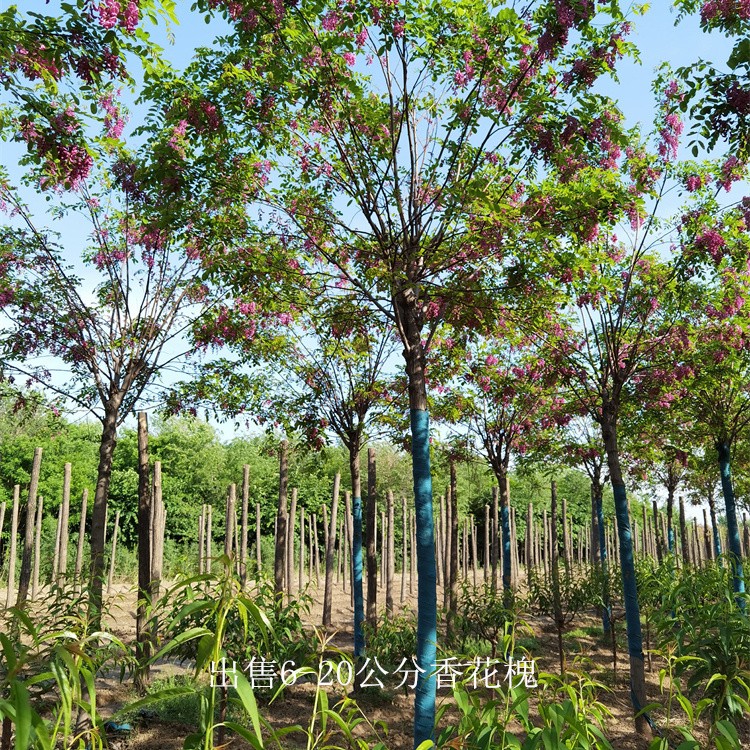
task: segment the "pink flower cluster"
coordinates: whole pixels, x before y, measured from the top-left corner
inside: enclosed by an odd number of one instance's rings
[[[119,107],[115,102],[113,93],[108,93],[100,99],[99,104],[104,109],[105,113],[104,123],[107,137],[112,138],[119,138],[123,132],[126,121],[121,115]]]
[[[74,190],[89,175],[93,162],[91,155],[74,137],[80,133],[80,125],[72,108],[68,107],[49,121],[50,127],[40,131],[28,117],[21,120],[20,133],[32,152],[42,161],[46,177],[43,184],[52,186],[65,185]]]
[[[700,189],[703,185],[703,181],[700,175],[691,175],[687,177],[686,184],[687,190],[690,192],[694,192]]]
[[[97,7],[100,25],[106,29],[112,29],[119,24],[127,33],[133,33],[138,25],[140,13],[138,3],[134,0],[129,0],[123,10],[119,0],[103,0]]]
[[[40,44],[35,49],[33,54],[28,50],[21,46],[17,46],[8,64],[9,69],[13,71],[19,70],[30,80],[35,80],[42,77],[42,71],[46,71],[53,79],[58,80],[62,77],[62,71],[58,66],[55,61],[44,56],[44,52],[47,48],[44,44]]]
[[[322,28],[327,31],[336,31],[341,22],[339,15],[335,11],[331,11],[322,17]]]
[[[659,155],[666,161],[676,160],[679,142],[679,137],[683,130],[683,124],[678,114],[674,112],[671,112],[664,117],[664,124],[660,132],[661,140],[658,147]]]
[[[106,251],[101,248],[93,258],[94,265],[100,270],[101,270],[116,263],[121,263],[125,262],[128,256],[124,248],[114,248],[110,246]]]
[[[744,165],[736,156],[732,155],[723,163],[721,170],[721,176],[718,182],[727,192],[731,189],[732,184],[742,179],[743,175]]]
[[[708,253],[716,263],[720,262],[724,254],[723,250],[726,246],[726,242],[723,236],[716,231],[710,229],[705,231],[695,239],[695,247]]]
[[[741,115],[745,115],[750,114],[750,90],[742,87],[735,81],[729,88],[726,95],[726,100],[735,112]]]
[[[701,19],[703,23],[730,22],[737,20],[750,20],[750,0],[708,0],[701,6]]]
[[[183,119],[178,122],[178,124],[173,127],[172,134],[168,142],[169,145],[183,160],[185,156],[184,137],[186,133],[187,125],[187,121]]]
[[[458,70],[454,73],[454,82],[458,88],[463,88],[467,85],[469,81],[473,79],[475,72],[472,65],[473,57],[471,50],[465,50],[463,54],[464,63],[462,69]]]

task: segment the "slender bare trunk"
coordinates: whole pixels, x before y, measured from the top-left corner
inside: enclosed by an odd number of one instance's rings
[[[98,468],[92,515],[90,576],[89,585],[89,608],[93,628],[98,630],[101,620],[101,612],[105,566],[104,552],[105,547],[107,504],[114,452],[117,440],[116,430],[119,419],[119,412],[122,401],[122,394],[115,394],[104,406],[103,430],[100,443]]]
[[[366,508],[366,553],[367,587],[366,617],[369,626],[374,629],[377,625],[377,566],[376,543],[376,517],[377,513],[376,496],[376,470],[375,453],[373,448],[368,448],[368,492]]]
[[[10,545],[8,559],[8,585],[6,595],[6,608],[11,607],[13,600],[13,594],[15,587],[15,575],[17,548],[17,536],[20,498],[20,486],[15,484],[13,495],[13,504],[11,520],[11,524]]]
[[[40,495],[38,500],[35,524],[35,531],[34,552],[32,578],[32,594],[31,599],[36,600],[38,594],[41,556],[41,536],[43,517],[44,498]]]
[[[457,478],[455,460],[450,460],[449,467],[450,486],[448,518],[450,519],[450,527],[448,531],[450,556],[448,570],[448,580],[446,584],[448,588],[448,603],[447,626],[448,637],[452,635],[457,608],[458,562],[459,527],[457,489]]]
[[[296,517],[298,498],[298,490],[296,487],[292,489],[290,506],[287,523],[286,560],[286,588],[290,602],[293,598],[294,578],[294,557]]]
[[[386,548],[387,552],[386,581],[386,612],[390,617],[393,613],[393,587],[395,568],[395,563],[394,559],[395,551],[395,522],[394,501],[393,492],[389,490],[387,494],[387,527],[388,527]]]
[[[277,597],[282,597],[284,592],[286,525],[287,505],[288,461],[288,441],[282,441],[279,450],[279,494],[276,521],[274,568],[274,589]]]
[[[82,579],[84,546],[85,536],[85,531],[88,503],[88,489],[84,489],[82,493],[81,510],[78,539],[77,540],[77,547],[75,567],[75,577],[76,587],[83,585]]]
[[[65,463],[64,468],[63,497],[60,526],[61,530],[59,551],[58,568],[56,572],[58,585],[64,587],[67,578],[68,562],[69,530],[70,500],[71,480],[72,467],[71,463]]]
[[[242,589],[246,587],[247,582],[248,536],[249,491],[249,465],[245,464],[243,468],[242,496],[241,517],[240,554],[240,574]]]
[[[140,665],[137,681],[140,689],[144,688],[149,676],[147,663],[150,652],[151,641],[147,626],[149,619],[149,607],[151,591],[151,534],[152,498],[148,446],[148,425],[146,412],[138,412],[138,451],[138,598],[136,622],[137,653]],[[201,538],[201,555],[203,551]]]
[[[112,589],[116,564],[116,556],[118,535],[120,515],[120,510],[116,510],[115,522],[112,540],[109,571],[108,578],[107,594],[109,595]]]
[[[38,487],[42,456],[42,448],[36,448],[34,454],[27,502],[25,534],[23,547],[16,607],[20,609],[24,608],[28,595],[29,587],[31,580],[32,556],[33,550]]]
[[[327,537],[325,572],[325,581],[322,623],[324,627],[330,627],[332,616],[333,576],[334,554],[334,549],[336,541],[336,531],[340,484],[340,473],[335,473],[331,511],[330,526]]]

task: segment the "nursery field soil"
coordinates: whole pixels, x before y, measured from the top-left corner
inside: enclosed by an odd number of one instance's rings
[[[581,668],[603,685],[598,698],[612,714],[605,722],[604,731],[616,750],[648,750],[648,741],[635,734],[629,695],[627,652],[623,639],[619,644],[617,677],[615,681],[609,639],[600,637],[601,621],[591,612],[578,616],[564,639],[569,673]],[[377,689],[358,696],[358,703],[368,721],[358,726],[355,734],[366,739],[371,747],[380,738],[390,750],[412,750],[413,694]],[[184,738],[192,731],[192,727],[155,712],[135,721],[129,738],[112,741],[111,747],[124,750],[154,748],[169,750],[181,748]],[[309,725],[316,693],[312,684],[298,684],[289,688],[273,703],[259,696],[260,712],[274,729],[295,725]],[[557,636],[549,619],[527,616],[529,630],[517,635],[536,662],[537,671],[559,673]],[[134,585],[118,581],[108,596],[109,612],[104,627],[127,643],[135,641],[136,627],[135,613],[136,593]],[[349,653],[353,651],[353,612],[350,593],[337,584],[334,588],[332,615],[331,644]],[[102,715],[107,719],[136,697],[132,684],[119,681],[119,673],[102,677],[97,688]],[[316,588],[314,579],[307,591],[314,600],[306,621],[321,632],[323,584]],[[405,601],[400,603],[400,575],[395,575],[394,596],[395,612],[416,612],[416,582],[412,595],[407,582]],[[646,672],[648,702],[662,703],[658,671],[663,665],[654,657],[651,671]],[[166,660],[151,671],[154,679],[190,673],[189,665]],[[438,730],[459,720],[449,689],[438,690],[438,705],[448,704]],[[301,734],[289,734],[283,741],[282,748],[306,748],[306,738]],[[328,696],[331,704],[344,695],[345,689],[334,684]],[[750,747],[750,726],[740,727],[742,746]],[[251,746],[235,737],[225,747],[240,750]],[[40,616],[45,608],[44,591],[32,606]],[[378,589],[378,609],[385,607],[385,587]],[[663,726],[665,718],[661,711],[652,715],[658,726]],[[702,747],[709,747],[707,738],[698,734]],[[439,586],[438,603],[442,602],[442,590]],[[682,718],[676,710],[673,722]],[[0,601],[4,601],[4,593],[0,590]]]

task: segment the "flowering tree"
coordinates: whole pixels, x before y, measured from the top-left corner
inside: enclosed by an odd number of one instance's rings
[[[336,295],[326,293],[326,281],[319,278],[302,285],[309,298],[296,297],[290,312],[273,311],[273,305],[261,303],[257,292],[218,304],[193,332],[202,346],[227,347],[238,356],[238,360],[210,360],[201,366],[199,377],[177,389],[169,398],[174,411],[196,403],[213,404],[222,415],[247,413],[260,423],[282,424],[287,432],[303,433],[308,444],[319,449],[332,432],[348,450],[352,492],[353,538],[354,640],[356,657],[364,656],[362,560],[362,505],[360,463],[360,452],[393,400],[391,383],[386,376],[386,369],[394,348],[393,332],[383,328],[382,321],[364,307],[356,297],[338,288]],[[219,274],[224,282],[233,274],[237,288],[246,289],[252,284],[245,276],[256,274],[253,264],[235,264],[234,259]],[[289,286],[299,282],[295,267],[290,268]],[[257,368],[242,372],[243,363],[255,363]]]
[[[524,455],[532,446],[547,442],[555,429],[567,423],[569,418],[561,408],[565,402],[556,387],[558,374],[549,367],[543,355],[528,339],[513,335],[508,327],[504,326],[497,332],[505,337],[498,339],[484,339],[478,344],[462,350],[460,360],[466,363],[456,375],[440,407],[441,412],[468,426],[484,459],[488,462],[497,480],[499,489],[502,560],[502,584],[507,595],[511,589],[511,560],[510,507],[507,482],[512,458]]]
[[[395,327],[403,346],[411,422],[419,570],[418,662],[424,671],[418,680],[415,714],[415,746],[432,737],[435,701],[436,597],[426,367],[435,329],[444,320],[457,327],[492,327],[495,311],[491,300],[503,286],[509,295],[530,292],[524,260],[536,247],[531,234],[563,234],[568,228],[553,225],[543,193],[528,183],[542,165],[558,167],[577,188],[577,222],[590,228],[603,198],[593,181],[577,182],[571,179],[592,164],[610,163],[620,148],[619,128],[610,103],[591,93],[590,86],[630,49],[624,38],[628,28],[616,2],[597,16],[592,2],[532,2],[521,8],[501,1],[488,6],[458,0],[417,5],[382,2],[366,7],[356,4],[272,4],[214,3],[234,29],[168,90],[169,120],[179,124],[201,90],[202,105],[216,111],[216,123],[203,142],[204,154],[221,170],[231,164],[226,144],[243,148],[262,131],[274,145],[276,163],[264,197],[273,212],[265,231],[278,239],[277,251],[291,253],[308,275],[330,268]],[[528,243],[516,245],[518,227],[525,221]]]
[[[666,409],[677,396],[674,382],[688,373],[674,368],[673,356],[688,336],[682,318],[684,296],[680,273],[690,262],[690,248],[680,242],[687,219],[702,205],[706,219],[718,210],[718,206],[705,204],[701,187],[710,175],[694,173],[694,165],[677,166],[675,162],[682,125],[677,111],[683,99],[676,81],[665,83],[658,119],[658,138],[653,155],[636,142],[627,150],[621,172],[630,185],[631,202],[621,206],[631,226],[625,225],[626,241],[614,235],[620,213],[614,212],[594,240],[577,245],[570,266],[562,269],[560,277],[569,290],[568,313],[573,315],[573,323],[554,322],[550,330],[559,329],[557,355],[572,394],[600,427],[615,500],[630,659],[632,696],[636,714],[645,706],[645,683],[640,616],[619,431],[624,408],[629,404],[642,408],[646,404]],[[688,207],[672,221],[658,218],[659,205],[667,190],[676,188],[688,193]],[[712,165],[710,185],[733,182],[739,172],[735,164]],[[657,402],[645,390],[654,381],[673,384]],[[647,732],[648,717],[642,714],[636,717],[637,730]]]
[[[200,265],[189,249],[192,233],[164,230],[153,207],[166,197],[140,183],[137,163],[123,154],[109,171],[105,165],[77,184],[75,192],[58,201],[56,216],[75,211],[87,221],[91,233],[80,260],[72,258],[61,248],[53,232],[38,225],[29,208],[7,183],[0,188],[0,195],[10,215],[3,229],[2,264],[4,272],[2,311],[7,322],[0,341],[5,371],[27,378],[97,416],[102,425],[97,482],[93,507],[91,549],[91,606],[95,613],[101,604],[106,505],[117,427],[148,391],[159,400],[158,385],[168,367],[193,349],[184,337],[189,327],[205,312],[205,290],[199,279]],[[65,377],[56,374],[61,366]]]
[[[744,0],[675,0],[679,10],[678,21],[688,15],[699,13],[701,28],[707,32],[719,31],[736,41],[724,68],[711,61],[700,60],[679,70],[678,74],[686,82],[686,96],[682,109],[690,112],[693,128],[691,134],[695,139],[693,154],[697,157],[700,145],[712,148],[721,141],[728,145],[730,153],[741,159],[747,159],[750,154],[750,42],[747,37],[750,26],[750,5]]]
[[[105,140],[120,137],[124,123],[117,100],[117,85],[131,82],[126,66],[127,58],[139,60],[147,77],[163,69],[157,50],[140,24],[144,16],[154,23],[160,14],[168,21],[175,21],[173,0],[106,0],[100,3],[77,0],[64,4],[59,16],[19,12],[15,5],[0,13],[0,59],[2,63],[4,92],[0,109],[0,138],[20,140],[27,146],[24,162],[33,166],[33,174],[48,187],[77,187],[92,171],[95,143],[102,140],[99,133],[88,128],[91,119],[103,123]]]
[[[689,457],[694,449],[693,442],[699,441],[692,428],[692,421],[688,410],[680,408],[680,395],[683,391],[682,380],[688,373],[683,363],[668,369],[656,368],[645,375],[638,387],[641,407],[625,415],[625,437],[623,444],[630,474],[636,482],[645,482],[648,486],[659,485],[666,491],[667,532],[666,549],[669,553],[674,553],[675,539],[673,520],[674,501],[677,490],[686,475]],[[674,328],[684,337],[684,324],[676,321]],[[689,394],[684,394],[683,398],[689,399]],[[657,386],[652,390],[652,383]]]
[[[572,418],[552,443],[565,457],[566,463],[583,468],[591,482],[592,506],[592,557],[601,567],[603,584],[602,591],[602,624],[604,633],[610,633],[609,568],[606,543],[603,502],[604,487],[609,478],[605,471],[607,459],[603,446],[600,431],[588,414]],[[568,411],[573,412],[580,409],[580,404],[568,403]],[[541,449],[549,452],[549,445]]]
[[[690,343],[682,355],[691,374],[683,383],[690,398],[686,405],[695,420],[696,428],[713,444],[718,460],[726,511],[729,551],[732,561],[735,593],[741,594],[745,589],[735,495],[731,473],[731,458],[734,445],[745,435],[750,424],[750,394],[748,390],[750,338],[747,315],[744,310],[744,296],[748,294],[748,278],[746,268],[748,246],[744,228],[741,234],[722,235],[722,257],[717,263],[722,282],[721,286],[708,288],[701,283],[702,302],[694,314]],[[744,599],[739,597],[739,605],[744,608]],[[733,220],[727,216],[727,224]]]

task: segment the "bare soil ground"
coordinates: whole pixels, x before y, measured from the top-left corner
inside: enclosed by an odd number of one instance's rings
[[[599,699],[613,715],[605,722],[605,733],[616,750],[646,750],[649,742],[634,732],[627,668],[627,651],[620,649],[617,678],[613,677],[611,648],[608,641],[595,633],[601,622],[592,612],[578,617],[573,625],[576,630],[564,639],[569,666],[574,668],[577,656],[585,670],[609,688],[600,692]],[[413,692],[366,691],[357,701],[369,722],[377,727],[379,736],[391,750],[409,750],[412,746]],[[129,737],[111,746],[136,750],[148,748],[167,750],[180,749],[191,727],[155,714],[136,721]],[[308,683],[291,686],[273,703],[259,699],[262,714],[275,729],[298,724],[307,725],[313,713],[314,687]],[[105,626],[127,643],[135,641],[135,586],[117,582],[110,597],[110,614]],[[526,617],[533,634],[527,641],[538,671],[559,673],[557,637],[551,622],[543,618]],[[353,613],[350,593],[339,584],[334,587],[332,616],[333,624],[332,644],[351,654],[353,647]],[[132,684],[120,682],[117,675],[102,678],[98,687],[98,702],[105,717],[110,716],[136,697]],[[646,672],[648,700],[654,703],[663,703],[659,685],[659,670],[663,665],[654,657],[652,670]],[[407,611],[416,612],[416,585],[412,596],[407,583],[405,601],[400,603],[400,576],[396,575],[394,599],[396,612]],[[320,626],[322,618],[322,581],[321,586],[308,588],[313,597],[313,605],[307,619],[311,628]],[[438,691],[438,703],[448,705],[439,730],[459,718],[449,689]],[[152,671],[153,679],[189,673],[188,666],[167,660]],[[378,736],[365,724],[356,732],[373,746]],[[290,734],[283,744],[285,748],[306,747],[304,739]],[[750,747],[750,726],[741,727],[743,746]],[[330,702],[335,703],[333,693],[343,697],[345,689],[335,685],[330,690]],[[250,747],[236,738],[224,746],[238,749]],[[384,607],[385,588],[378,588],[378,607]],[[653,715],[658,725],[663,726],[665,716],[659,710]],[[42,596],[34,607],[40,615],[44,610],[44,602]],[[707,738],[702,736],[701,746],[709,747]],[[438,590],[438,601],[442,602],[442,589]],[[379,726],[380,721],[387,725],[387,730]]]

